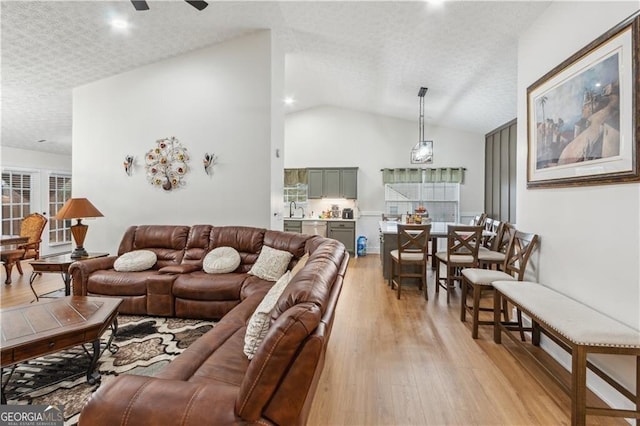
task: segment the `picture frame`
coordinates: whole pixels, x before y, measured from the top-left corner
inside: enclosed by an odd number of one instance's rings
[[[527,88],[527,188],[542,188],[610,184],[640,181],[640,133],[638,119],[640,113],[638,44],[640,40],[640,13],[635,13],[554,68]]]

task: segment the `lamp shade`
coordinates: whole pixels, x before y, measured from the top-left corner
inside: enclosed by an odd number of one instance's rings
[[[95,217],[103,217],[103,215],[87,198],[70,198],[63,206],[56,215],[54,219],[60,220],[65,219],[90,218]]]

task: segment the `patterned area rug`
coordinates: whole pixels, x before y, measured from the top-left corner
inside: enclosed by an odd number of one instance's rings
[[[119,327],[113,342],[118,348],[115,353],[105,350],[100,357],[97,368],[101,375],[101,383],[91,385],[87,383],[86,372],[90,363],[88,352],[81,346],[30,361],[19,365],[8,380],[11,369],[3,369],[2,384],[7,383],[5,390],[8,404],[65,405],[65,425],[76,425],[80,411],[91,395],[98,387],[120,374],[131,374],[152,376],[179,354],[183,352],[190,344],[212,328],[216,322],[209,321],[169,318],[120,315],[118,319]],[[107,331],[102,337],[105,344],[111,333]],[[90,352],[90,345],[86,345]]]

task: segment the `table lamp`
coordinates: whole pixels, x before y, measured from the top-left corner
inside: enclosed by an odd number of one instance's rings
[[[55,220],[73,219],[77,219],[77,223],[70,227],[76,246],[75,250],[71,254],[71,258],[79,258],[89,256],[83,246],[86,235],[89,226],[81,223],[82,218],[103,217],[103,214],[89,201],[85,198],[70,198],[58,212],[54,218]]]

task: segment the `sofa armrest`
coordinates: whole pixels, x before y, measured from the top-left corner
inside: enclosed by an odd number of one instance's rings
[[[224,425],[239,424],[243,421],[234,414],[234,406],[238,390],[236,386],[219,382],[197,383],[132,375],[120,375],[99,388],[92,396],[82,411],[79,420],[79,426],[136,425],[187,425],[200,426],[206,424]]]
[[[73,295],[80,296],[87,296],[87,282],[90,275],[92,273],[99,270],[105,270],[112,269],[117,256],[109,256],[107,257],[103,257],[73,262],[69,268],[69,272],[72,277],[73,283]]]

